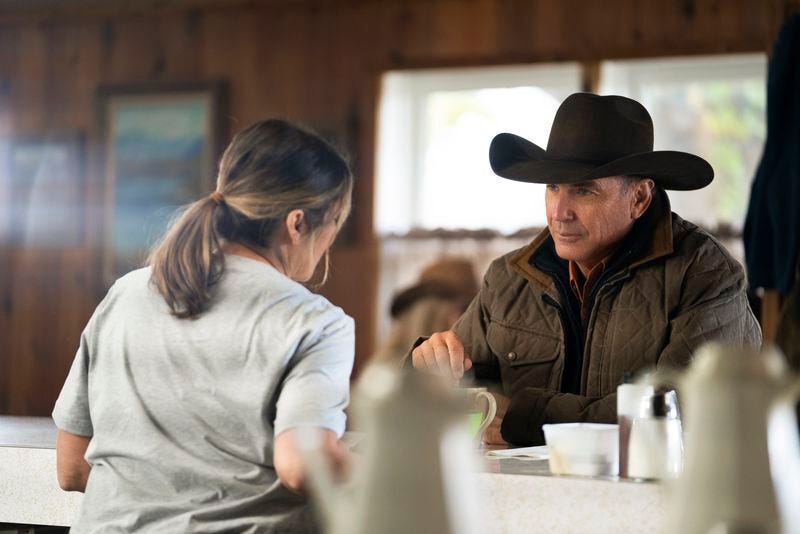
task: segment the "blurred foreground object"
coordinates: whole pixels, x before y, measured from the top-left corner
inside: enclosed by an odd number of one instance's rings
[[[329,534],[399,534],[414,533],[469,534],[479,532],[477,487],[473,476],[475,459],[470,440],[462,421],[465,408],[441,379],[418,373],[404,371],[389,363],[374,363],[364,371],[354,396],[355,417],[360,430],[364,431],[364,456],[354,465],[351,483],[340,486],[335,485],[328,466],[310,443],[304,448],[313,495],[322,513],[323,524]]]
[[[684,405],[686,426],[685,461],[683,472],[672,492],[666,531],[690,534],[754,532],[763,533],[800,532],[800,446],[794,412],[794,403],[800,393],[800,380],[791,377],[782,355],[776,349],[766,349],[760,353],[755,350],[712,343],[700,348],[691,366],[678,376],[678,388]]]

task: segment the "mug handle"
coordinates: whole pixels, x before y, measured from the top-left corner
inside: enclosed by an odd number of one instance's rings
[[[481,398],[485,399],[488,407],[488,409],[484,418],[481,423],[476,436],[480,439],[485,431],[491,423],[495,417],[497,412],[497,405],[496,400],[492,394],[485,391],[475,394],[476,405]]]

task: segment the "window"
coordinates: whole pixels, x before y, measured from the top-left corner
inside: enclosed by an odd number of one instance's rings
[[[545,225],[544,198],[541,186],[508,181],[493,174],[488,161],[488,147],[493,136],[504,131],[516,133],[544,146],[557,108],[561,101],[580,87],[580,70],[576,64],[504,67],[398,72],[385,75],[379,121],[376,209],[376,230],[379,235],[403,234],[414,228],[481,229],[485,227],[509,234],[522,228]]]
[[[726,226],[740,232],[744,222],[752,179],[761,155],[766,133],[766,87],[767,57],[763,54],[740,55],[615,62],[607,62],[603,64],[601,94],[621,94],[640,101],[652,115],[655,133],[655,149],[680,150],[700,155],[709,161],[715,170],[715,178],[711,185],[699,191],[669,193],[674,210],[683,217],[713,230]]]
[[[385,75],[379,121],[376,209],[376,230],[379,235],[404,234],[413,229],[493,229],[504,234],[546,223],[541,186],[511,182],[495,176],[488,165],[488,147],[493,135],[503,131],[513,132],[545,147],[555,111],[566,95],[579,90],[581,74],[578,64],[549,65],[393,72]],[[742,228],[751,182],[765,139],[766,76],[767,62],[765,54],[734,55],[604,62],[601,69],[601,94],[620,94],[639,100],[653,115],[656,149],[682,150],[700,155],[712,163],[716,174],[713,184],[698,192],[670,192],[675,210],[689,219],[712,229],[721,225]]]

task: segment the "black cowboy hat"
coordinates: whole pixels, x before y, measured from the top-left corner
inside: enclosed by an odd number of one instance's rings
[[[498,134],[491,143],[489,153],[490,164],[494,172],[501,177],[521,182],[553,184],[576,183],[609,176],[639,175],[649,177],[666,189],[679,190],[695,190],[706,186],[713,180],[714,172],[710,164],[696,155],[677,151],[653,151],[653,128],[651,116],[639,102],[622,96],[600,96],[589,93],[576,93],[567,97],[556,112],[546,150],[523,138],[509,133]]]

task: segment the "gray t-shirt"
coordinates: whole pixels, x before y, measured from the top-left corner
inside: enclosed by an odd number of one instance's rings
[[[85,457],[92,467],[81,512],[72,532],[307,532],[317,528],[306,500],[283,488],[273,466],[273,437],[292,427],[317,426],[343,434],[354,350],[354,323],[342,310],[265,264],[236,256],[226,256],[226,273],[214,289],[210,310],[193,319],[175,319],[160,294],[149,283],[150,269],[139,269],[119,279],[95,311],[80,339],[80,347],[52,415],[60,430],[92,437]]]

